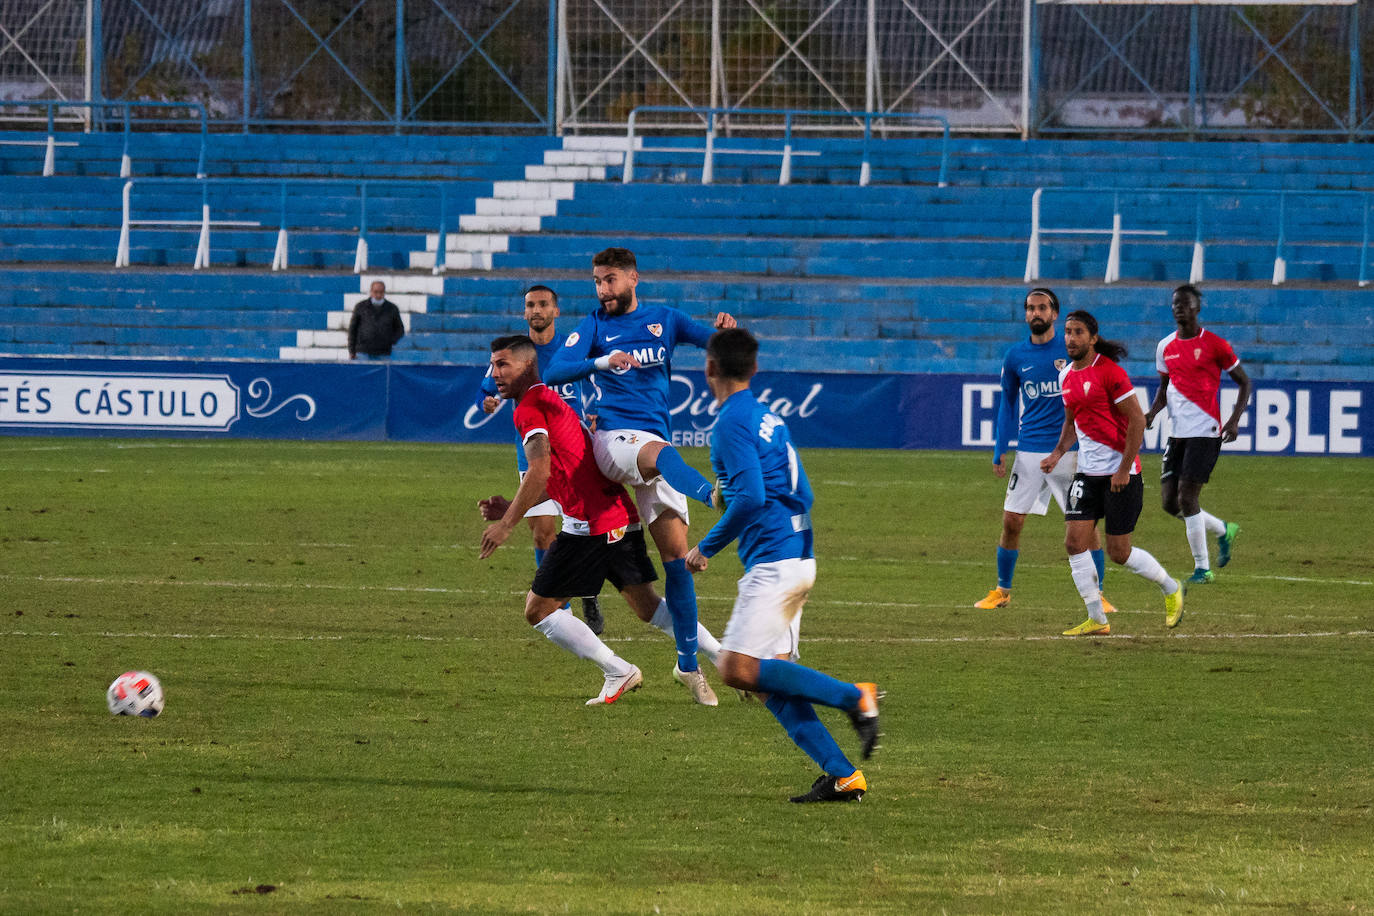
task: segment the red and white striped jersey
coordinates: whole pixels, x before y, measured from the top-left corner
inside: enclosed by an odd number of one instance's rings
[[[1221,373],[1233,370],[1241,362],[1225,339],[1201,329],[1196,337],[1179,339],[1176,331],[1159,342],[1156,353],[1156,367],[1158,372],[1169,377],[1167,401],[1172,423],[1172,436],[1176,438],[1205,437],[1218,437],[1220,433],[1219,389]]]
[[[1119,467],[1124,454],[1128,424],[1125,416],[1116,409],[1115,405],[1127,398],[1136,396],[1132,383],[1124,370],[1112,360],[1097,353],[1092,362],[1084,369],[1075,369],[1071,362],[1060,374],[1062,396],[1067,409],[1073,413],[1079,443],[1078,472],[1090,476],[1106,476],[1114,474]],[[1138,455],[1131,469],[1133,475],[1141,472]]]

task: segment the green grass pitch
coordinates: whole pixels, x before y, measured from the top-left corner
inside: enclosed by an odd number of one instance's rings
[[[864,766],[871,792],[859,805],[789,805],[817,773],[764,709],[722,689],[719,709],[695,708],[672,678],[672,645],[607,594],[608,640],[645,671],[645,687],[610,708],[585,708],[600,676],[525,625],[520,610],[533,563],[527,533],[479,563],[477,499],[513,489],[512,447],[1,438],[0,645],[7,673],[0,727],[0,912],[351,912],[394,911],[660,913],[1370,912],[1374,904],[1374,571],[1374,462],[1224,456],[1202,503],[1243,527],[1232,564],[1190,595],[1182,627],[1167,632],[1158,589],[1114,567],[1104,591],[1119,608],[1111,637],[1073,641],[1057,635],[1086,616],[1070,580],[1055,515],[1027,522],[1012,607],[990,613],[970,607],[991,585],[1003,490],[984,453],[804,452],[815,490],[819,580],[803,619],[804,661],[843,678],[878,681],[886,691],[883,748]],[[1182,525],[1158,509],[1158,456],[1146,456],[1146,508],[1135,538],[1178,576],[1191,571]],[[126,668],[148,668],[164,680],[167,710],[156,720],[113,719],[104,708],[104,686]],[[740,567],[730,553],[698,579],[702,620],[722,631]],[[856,742],[842,714],[821,711],[848,753]],[[697,511],[692,531],[699,538],[713,513]],[[687,449],[689,463],[706,468],[705,450]]]

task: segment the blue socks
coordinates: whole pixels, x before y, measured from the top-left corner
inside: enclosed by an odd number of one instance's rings
[[[534,551],[536,562],[536,568],[542,565],[546,551],[535,546]]]
[[[770,696],[766,702],[767,707],[784,727],[789,737],[800,748],[830,776],[847,777],[857,770],[841,751],[833,737],[818,718],[811,704],[794,697],[783,697],[775,694]]]
[[[860,691],[854,684],[843,682],[831,676],[790,661],[778,659],[760,659],[759,664],[758,691],[772,695],[782,695],[838,709],[849,710],[856,707],[860,699]]]
[[[697,600],[692,576],[686,566],[685,557],[664,562],[665,578],[665,599],[672,619],[678,658],[678,668],[685,672],[698,670],[697,652],[698,648],[697,632],[698,628]]]
[[[997,559],[998,587],[1010,591],[1019,554],[1019,550],[1009,550],[998,545],[997,550]],[[1105,565],[1104,552],[1101,548],[1090,552],[1098,575],[1099,588],[1101,588],[1105,578]]]
[[[676,490],[709,506],[712,486],[700,473],[686,464],[675,448],[666,445],[659,453],[656,460],[656,468],[665,481]]]
[[[1002,589],[1010,591],[1017,561],[1019,554],[1019,550],[1011,550],[1004,548],[999,544],[997,548],[997,563],[998,585]]]

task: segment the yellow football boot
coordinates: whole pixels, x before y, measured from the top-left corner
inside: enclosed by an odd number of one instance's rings
[[[1082,623],[1068,630],[1063,631],[1062,635],[1071,637],[1097,635],[1110,635],[1110,623],[1099,623],[1090,618]]]

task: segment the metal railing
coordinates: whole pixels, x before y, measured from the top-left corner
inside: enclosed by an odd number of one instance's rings
[[[1277,200],[1272,210],[1276,215],[1272,285],[1280,285],[1287,281],[1288,200],[1291,195],[1305,202],[1317,197],[1360,200],[1363,206],[1358,282],[1360,287],[1369,286],[1370,211],[1374,192],[1367,191],[1198,188],[1173,188],[1126,187],[1114,189],[1079,186],[1049,187],[1040,187],[1033,191],[1031,205],[1031,230],[1024,281],[1031,282],[1041,279],[1040,255],[1045,235],[1083,236],[1110,235],[1110,242],[1104,283],[1114,283],[1120,279],[1123,239],[1128,236],[1168,237],[1167,229],[1123,229],[1122,199],[1134,197],[1177,197],[1192,195],[1194,199],[1193,246],[1189,283],[1201,283],[1205,278],[1204,214],[1209,200],[1241,197]],[[1099,199],[1111,194],[1113,203],[1112,228],[1088,227],[1045,227],[1042,218],[1042,198],[1046,193],[1090,195]],[[1346,244],[1343,240],[1303,240],[1308,244]]]
[[[819,111],[803,109],[767,109],[677,106],[637,106],[628,115],[623,183],[634,181],[634,158],[637,152],[699,152],[694,148],[672,147],[646,147],[636,142],[644,138],[636,136],[637,119],[643,113],[665,113],[690,114],[702,119],[705,132],[701,184],[713,183],[715,156],[730,154],[780,156],[779,185],[791,184],[793,158],[799,156],[820,156],[820,151],[799,150],[794,147],[794,121],[797,117],[863,120],[861,163],[856,184],[867,187],[872,177],[870,156],[875,121],[917,121],[940,125],[942,137],[940,163],[937,182],[939,187],[947,186],[950,128],[948,120],[942,116],[916,113],[857,111]],[[716,148],[718,120],[727,120],[733,116],[762,117],[782,117],[782,149],[754,149]],[[777,126],[751,125],[733,125],[737,131],[777,131]],[[673,129],[655,125],[655,129]]]
[[[208,134],[208,116],[205,106],[196,102],[128,101],[55,100],[0,100],[0,108],[46,108],[47,141],[26,141],[0,140],[2,145],[42,145],[45,149],[42,175],[49,178],[56,173],[56,146],[71,147],[80,146],[79,142],[57,140],[57,110],[62,109],[74,109],[89,112],[110,109],[122,112],[123,145],[119,178],[129,178],[132,173],[131,145],[132,127],[134,123],[155,124],[181,123],[167,118],[134,118],[131,110],[135,108],[148,108],[190,110],[198,114],[200,139],[196,170],[196,178],[204,178],[206,174],[206,157]]]
[[[213,218],[210,193],[214,187],[243,187],[276,188],[278,195],[277,235],[271,265],[273,271],[288,270],[290,257],[290,225],[287,206],[290,189],[297,188],[331,190],[352,189],[357,208],[357,236],[354,248],[354,273],[362,273],[369,269],[369,189],[378,186],[420,187],[438,191],[439,203],[437,248],[432,273],[437,274],[446,271],[449,188],[455,184],[473,184],[468,181],[440,182],[422,180],[301,178],[281,179],[247,178],[142,178],[125,181],[121,193],[121,226],[114,267],[119,268],[131,266],[131,231],[136,228],[199,228],[199,233],[193,269],[199,270],[210,266],[210,236],[212,228],[267,229],[259,220],[217,220]],[[190,186],[200,198],[200,217],[196,219],[134,219],[133,194],[136,185],[142,187]]]

